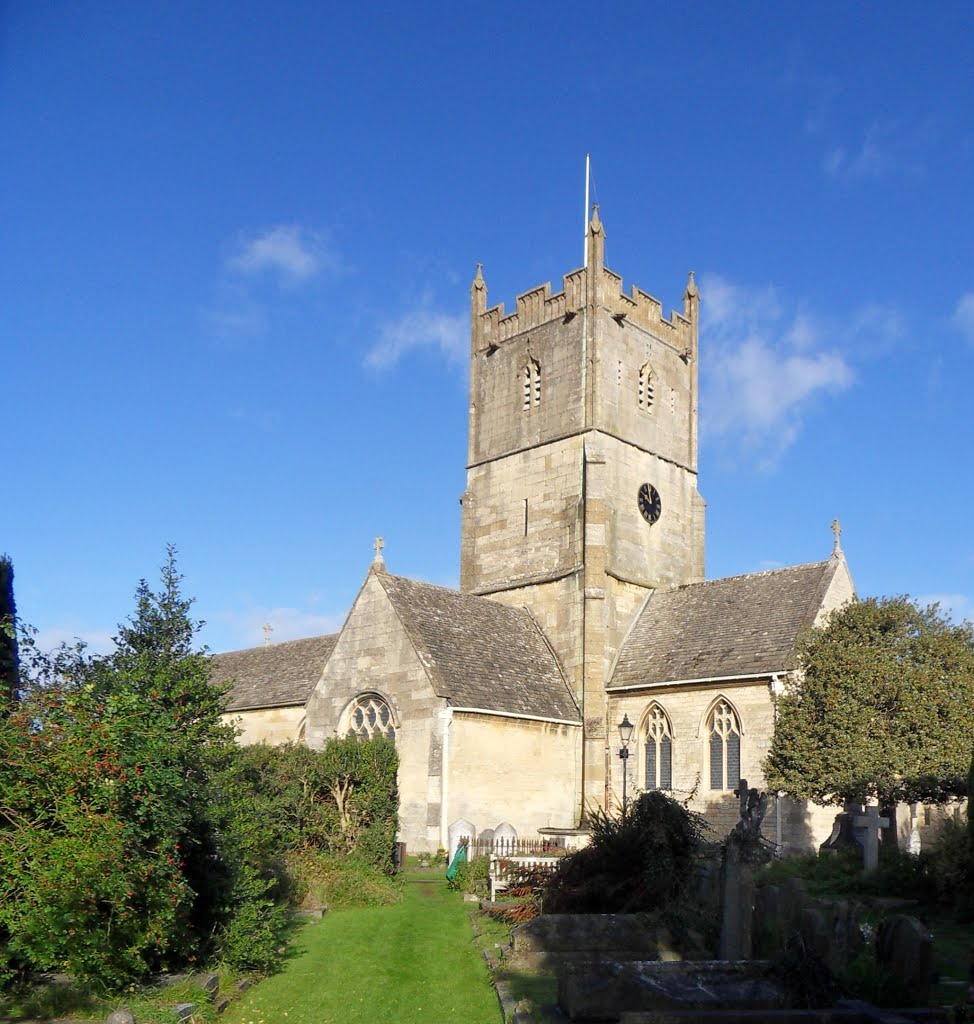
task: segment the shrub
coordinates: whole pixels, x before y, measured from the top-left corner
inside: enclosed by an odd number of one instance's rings
[[[308,849],[290,852],[287,857],[288,868],[294,883],[294,903],[305,909],[346,909],[354,907],[390,905],[401,900],[402,880],[398,877],[392,877],[364,859],[356,857],[340,857]]]
[[[560,861],[544,889],[544,911],[554,913],[613,913],[663,910],[686,899],[696,857],[706,826],[702,818],[662,792],[652,791],[640,795],[630,806],[625,817],[613,818],[598,809],[591,817],[591,844]]]

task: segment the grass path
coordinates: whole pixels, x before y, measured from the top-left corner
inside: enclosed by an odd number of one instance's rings
[[[474,941],[466,904],[441,881],[409,881],[405,883],[403,900],[394,906],[338,911],[308,925],[295,937],[292,954],[283,971],[248,991],[222,1018],[223,1024],[450,1024],[461,1019],[466,1024],[501,1024],[501,1010],[482,957]]]

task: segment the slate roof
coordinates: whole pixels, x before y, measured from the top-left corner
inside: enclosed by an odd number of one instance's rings
[[[231,683],[226,710],[237,711],[306,704],[336,643],[338,634],[289,641],[214,655],[211,660],[211,680],[216,683]]]
[[[803,631],[812,625],[840,561],[834,557],[828,561],[692,584],[652,594],[624,642],[609,687],[615,686],[768,674],[796,668],[795,644]]]
[[[496,601],[381,572],[376,574],[431,678],[435,691],[454,706],[580,722],[579,712],[556,659],[535,621],[525,610],[506,606]]]

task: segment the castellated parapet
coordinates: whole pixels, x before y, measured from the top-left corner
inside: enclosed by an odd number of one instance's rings
[[[474,319],[472,338],[476,352],[504,342],[541,325],[578,314],[586,304],[589,273],[584,267],[563,275],[563,291],[551,295],[550,281],[516,297],[516,311],[505,316],[505,305],[501,303],[489,309],[473,309]],[[601,304],[612,316],[620,316],[681,350],[690,348],[692,341],[692,318],[673,310],[669,319],[664,316],[661,302],[634,284],[628,295],[623,293],[623,277],[602,266],[590,268],[601,279],[594,284]],[[478,290],[486,306],[486,287]]]

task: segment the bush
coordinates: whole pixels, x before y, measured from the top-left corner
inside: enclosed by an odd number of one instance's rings
[[[475,894],[486,897],[489,889],[490,856],[476,856],[471,860],[463,860],[457,864],[456,871],[453,878],[448,879],[447,884],[449,889],[463,893]]]
[[[686,901],[696,856],[707,826],[702,818],[662,792],[652,791],[640,795],[631,805],[625,817],[613,818],[599,810],[591,818],[592,837],[590,845],[563,859],[549,879],[544,892],[544,909],[551,913],[617,913],[665,910]]]
[[[389,905],[401,899],[402,881],[398,876],[391,877],[376,866],[359,857],[340,857],[312,850],[290,852],[287,857],[288,869],[293,879],[295,904],[304,909],[345,909],[356,907]]]

